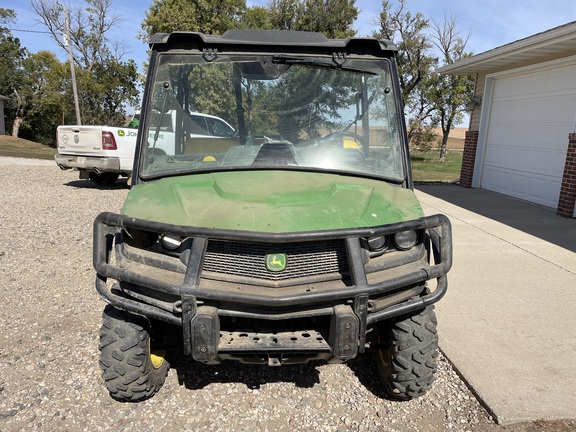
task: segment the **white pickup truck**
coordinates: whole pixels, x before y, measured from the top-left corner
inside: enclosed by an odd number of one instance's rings
[[[98,184],[112,184],[121,176],[130,177],[133,169],[135,147],[138,129],[127,127],[123,128],[106,126],[74,126],[64,125],[57,128],[57,146],[58,152],[55,156],[55,162],[63,170],[73,169],[79,171],[81,179],[89,179]],[[209,139],[218,138],[230,138],[236,135],[235,129],[224,120],[218,117],[201,113],[193,112],[188,114],[188,118],[190,126],[190,138],[204,137]],[[169,112],[162,116],[161,128],[157,131],[149,131],[149,142],[157,151],[166,154],[176,154],[174,132],[175,113]]]
[[[129,177],[132,173],[137,132],[136,128],[123,128],[104,126],[86,126],[64,125],[57,128],[57,144],[58,152],[55,156],[55,162],[62,170],[73,169],[79,171],[81,179],[89,179],[98,184],[112,184],[121,176]]]

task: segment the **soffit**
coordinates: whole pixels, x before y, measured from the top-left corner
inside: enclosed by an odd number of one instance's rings
[[[513,67],[523,63],[535,63],[542,59],[560,56],[564,53],[572,55],[576,52],[576,21],[546,31],[517,41],[516,41],[439,68],[437,72],[445,74],[464,75],[484,74],[494,70],[500,70]]]

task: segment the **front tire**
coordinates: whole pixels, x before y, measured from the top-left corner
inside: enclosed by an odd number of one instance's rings
[[[418,313],[402,316],[387,322],[380,323],[378,327],[381,348],[377,349],[377,365],[380,378],[386,396],[394,400],[409,400],[423,395],[431,388],[437,368],[438,345],[437,322],[433,306],[429,306]]]
[[[117,400],[134,402],[144,400],[151,397],[157,393],[164,383],[169,369],[169,364],[164,357],[166,352],[151,350],[150,326],[145,318],[115,308],[107,304],[103,314],[103,320],[100,332],[100,365],[105,384],[112,398]]]

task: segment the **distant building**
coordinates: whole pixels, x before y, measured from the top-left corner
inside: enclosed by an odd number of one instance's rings
[[[10,100],[9,99],[9,98],[5,96],[0,95],[0,135],[4,135],[6,133],[5,126],[4,105],[4,101]]]

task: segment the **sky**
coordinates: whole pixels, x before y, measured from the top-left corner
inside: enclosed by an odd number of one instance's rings
[[[445,17],[456,19],[458,30],[462,36],[470,34],[467,47],[469,52],[478,54],[532,35],[576,20],[576,0],[474,0],[408,0],[407,7],[411,13],[421,12],[427,18],[441,23]],[[123,20],[122,26],[109,34],[109,39],[124,43],[127,47],[129,56],[134,59],[140,68],[147,59],[147,45],[136,37],[141,30],[141,24],[152,0],[111,0],[112,11]],[[38,18],[27,0],[2,0],[0,7],[15,10],[18,20],[9,26],[12,30],[12,34],[20,39],[22,46],[33,52],[48,50],[56,53],[59,59],[67,60],[67,53],[60,49],[45,31],[44,27],[37,23]],[[376,23],[383,3],[379,0],[356,0],[356,6],[361,12],[354,26],[360,36],[370,36],[377,27]],[[248,6],[265,6],[269,0],[247,0]],[[78,0],[65,0],[64,3],[85,4]],[[392,0],[393,6],[397,3]]]

